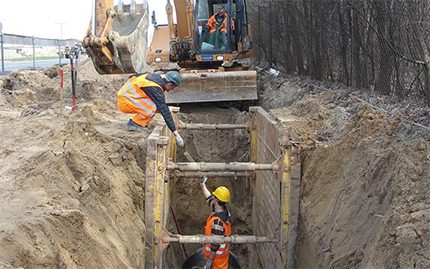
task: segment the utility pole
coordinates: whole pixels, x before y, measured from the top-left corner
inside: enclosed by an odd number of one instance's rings
[[[54,24],[59,24],[60,26],[60,37],[58,41],[58,48],[59,62],[60,67],[62,63],[61,60],[61,44],[63,36],[63,25],[68,23],[62,22],[58,22]]]
[[[91,28],[93,37],[94,36],[96,36],[96,11],[97,13],[96,8],[97,10],[96,5],[96,0],[92,0],[92,18],[91,22],[92,26]],[[120,0],[120,3],[118,3],[118,7],[121,7],[120,6],[122,1]],[[120,10],[119,8],[117,9]]]
[[[2,72],[5,72],[4,61],[4,51],[3,44],[4,42],[2,28],[2,24],[0,21],[0,43],[1,59],[1,67]]]

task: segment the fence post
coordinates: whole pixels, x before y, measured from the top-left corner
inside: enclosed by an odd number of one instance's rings
[[[59,38],[58,41],[58,49],[59,63],[60,68],[62,63],[61,60],[61,56],[62,58],[61,51],[61,42],[60,44],[61,40]]]
[[[35,38],[33,35],[32,39],[33,53],[33,67],[34,71],[36,69],[35,60]]]
[[[4,41],[3,36],[3,32],[0,31],[0,42],[1,58],[1,67],[2,72],[5,72],[4,61],[4,49],[3,45]]]
[[[60,64],[60,114],[63,118],[64,116],[64,99],[63,95],[64,85],[64,71]]]

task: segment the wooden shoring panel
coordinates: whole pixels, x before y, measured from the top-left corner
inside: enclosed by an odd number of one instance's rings
[[[277,238],[281,235],[280,231],[282,222],[281,197],[282,171],[277,172],[269,171],[257,171],[255,182],[253,189],[253,212],[252,217],[254,234],[257,236],[262,236],[270,234]],[[281,134],[276,120],[260,107],[254,107],[249,109],[252,115],[251,132],[251,152],[252,160],[256,163],[270,163],[283,160],[283,153],[280,146]],[[260,262],[263,268],[283,268],[283,262],[281,254],[284,250],[282,241],[276,244],[261,244],[256,247]]]
[[[288,225],[286,230],[288,230],[287,263],[286,268],[290,269],[294,269],[294,262],[296,249],[297,245],[298,231],[299,214],[300,206],[300,197],[301,175],[301,166],[300,149],[299,145],[292,143],[289,144],[290,152],[290,160],[291,162],[289,174],[290,174],[290,179],[289,202],[288,206],[283,207],[289,211],[288,218]],[[292,138],[290,133],[290,138],[293,142],[297,140]]]
[[[147,140],[148,145],[146,164],[145,195],[145,220],[146,232],[145,243],[146,247],[145,256],[145,268],[160,268],[162,261],[162,252],[159,237],[160,239],[166,224],[169,205],[169,187],[167,177],[167,167],[169,152],[169,137],[161,135],[166,133],[166,128],[163,124],[162,126],[156,126]]]
[[[270,234],[280,239],[277,244],[263,244],[255,246],[262,268],[294,268],[294,258],[296,246],[299,209],[300,181],[301,174],[299,148],[297,144],[298,138],[288,130],[270,114],[260,107],[254,107],[249,109],[252,115],[252,121],[250,126],[251,138],[251,161],[258,164],[263,163],[282,163],[279,171],[256,171],[256,177],[253,186],[253,205],[252,216],[254,235],[259,236]]]

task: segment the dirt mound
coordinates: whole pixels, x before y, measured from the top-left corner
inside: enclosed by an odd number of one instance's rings
[[[384,116],[366,109],[351,126],[347,134],[336,143],[317,148],[314,152],[308,154],[304,161],[302,212],[304,244],[314,250],[317,264],[327,268],[396,268],[415,263],[418,268],[425,268],[430,265],[425,257],[430,241],[425,239],[425,234],[428,234],[429,219],[424,216],[430,202],[426,191],[429,186],[428,177],[430,173],[430,141],[412,139],[399,143],[396,136],[399,120],[389,120]]]
[[[85,117],[85,111],[69,119],[62,119],[53,114],[46,113],[29,118],[19,118],[12,121],[1,121],[0,126],[3,142],[0,148],[1,175],[0,200],[5,206],[0,209],[0,260],[15,267],[34,268],[68,267],[93,268],[135,268],[141,265],[145,246],[144,241],[143,198],[144,174],[138,164],[144,156],[140,155],[142,141],[137,137],[129,136],[125,131],[113,130],[114,136],[99,132],[94,124],[94,117]],[[104,122],[108,129],[110,125],[106,118]]]
[[[429,268],[429,212],[430,198],[427,194],[430,174],[430,131],[425,127],[429,125],[430,115],[428,106],[416,100],[400,102],[389,97],[380,97],[339,88],[339,85],[329,85],[311,84],[310,80],[298,78],[279,78],[273,79],[263,76],[266,84],[277,88],[279,92],[269,89],[263,94],[263,103],[269,108],[277,108],[271,112],[280,119],[285,114],[291,114],[307,120],[287,126],[296,131],[303,141],[302,154],[302,165],[303,173],[300,221],[300,238],[297,262],[299,268]]]
[[[23,71],[19,72],[15,72],[7,76],[2,79],[3,88],[1,89],[2,93],[2,97],[9,105],[9,107],[33,107],[38,106],[43,107],[57,99],[57,90],[55,80],[49,78],[39,71]]]
[[[19,72],[0,78],[0,128],[2,135],[0,150],[0,201],[5,205],[0,210],[0,268],[49,268],[53,267],[94,268],[142,268],[145,247],[143,209],[145,146],[144,135],[125,132],[127,116],[116,112],[115,95],[127,76],[98,76],[89,60],[78,66],[78,112],[60,118],[59,79],[54,72]],[[267,89],[261,88],[262,104],[277,117],[292,115],[303,119],[288,128],[295,130],[303,141],[302,154],[303,179],[301,209],[301,238],[298,256],[298,267],[347,268],[368,268],[429,267],[429,215],[430,135],[426,128],[430,123],[429,108],[415,99],[399,103],[390,97],[385,98],[352,91],[335,84],[316,83],[302,78],[273,78],[264,76],[259,79]],[[209,132],[187,131],[182,134],[187,142],[187,149],[197,161],[224,162],[249,160],[249,138],[244,131]],[[209,210],[197,210],[206,205],[196,179],[182,179],[176,183],[171,199],[184,235],[201,233]],[[234,233],[251,234],[250,211],[252,207],[249,181],[243,179],[209,179],[209,189],[222,184],[232,189],[234,194],[232,207]],[[236,109],[204,105],[182,106],[182,121],[200,123],[246,123],[249,115]],[[71,104],[70,79],[65,82],[66,106]],[[246,256],[246,247],[234,246],[236,254]],[[197,246],[186,246],[189,251]],[[66,79],[71,73],[66,69]]]
[[[0,202],[5,205],[0,210],[0,268],[135,268],[143,266],[145,246],[145,228],[143,216],[144,194],[144,174],[142,169],[145,157],[142,153],[146,147],[142,134],[130,134],[125,130],[126,116],[117,112],[114,100],[116,92],[122,82],[120,77],[101,78],[87,73],[78,80],[78,112],[61,118],[59,111],[59,78],[50,71],[18,72],[1,77],[0,104],[5,104],[0,112],[0,128],[2,135],[2,142],[0,146]],[[71,89],[66,70],[65,93],[66,105],[70,105]]]
[[[10,107],[30,107],[44,109],[59,106],[60,96],[60,77],[58,76],[59,68],[54,67],[43,71],[23,71],[15,72],[0,78],[0,89],[2,93],[0,99],[0,103],[8,103]],[[87,59],[77,66],[78,74],[78,81],[76,91],[78,105],[83,102],[99,99],[107,100],[113,102],[116,100],[116,94],[119,89],[127,78],[127,75],[112,75],[100,76],[95,70],[91,61]],[[66,106],[71,106],[72,94],[70,66],[64,67],[64,90],[63,94]]]

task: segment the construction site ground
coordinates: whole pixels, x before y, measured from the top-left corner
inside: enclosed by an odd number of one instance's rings
[[[149,134],[130,133],[126,129],[128,115],[118,112],[116,106],[116,93],[128,76],[101,76],[96,73],[91,62],[87,61],[79,65],[77,113],[61,115],[58,68],[43,71],[19,72],[0,77],[0,134],[0,268],[144,268],[145,250],[144,190],[145,140]],[[298,77],[274,77],[263,72],[259,76],[259,104],[286,126],[297,133],[300,139],[302,170],[299,233],[296,268],[430,268],[430,129],[430,108],[412,97],[401,102],[392,97],[379,97],[374,94],[351,90],[341,85],[318,82]],[[199,133],[184,131],[186,148],[197,161],[248,161],[249,137],[241,131]],[[196,181],[181,179],[172,194],[172,205],[184,234],[201,234],[209,211]],[[249,118],[249,113],[237,104],[219,103],[181,106],[181,119],[185,122],[208,123],[245,123]],[[251,194],[242,182],[218,179],[209,183],[210,189],[221,182],[232,188],[233,198],[231,205],[234,233],[251,234]],[[243,268],[259,268],[248,261],[252,259],[246,245],[233,248]],[[66,69],[65,102],[70,107],[71,88]],[[188,253],[199,246],[187,246]],[[293,116],[299,119],[292,123],[288,119]],[[179,256],[172,254],[172,260]]]

